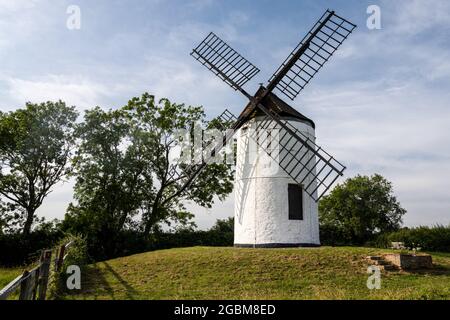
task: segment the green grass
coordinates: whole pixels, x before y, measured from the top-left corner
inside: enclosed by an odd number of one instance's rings
[[[335,247],[280,249],[249,249],[206,247],[186,248],[154,251],[97,263],[86,267],[83,271],[81,292],[65,296],[66,299],[450,299],[450,254],[433,254],[434,270],[415,272],[396,271],[392,272],[382,272],[381,290],[369,290],[366,285],[368,264],[363,258],[368,255],[390,252],[389,250],[355,247]]]
[[[0,289],[2,289],[13,280],[17,277],[22,274],[25,269],[26,268],[1,268],[0,266]],[[13,294],[12,294],[9,299],[15,299],[19,296],[17,292]]]
[[[6,286],[6,285],[17,277],[21,274],[22,274],[24,269],[22,268],[1,268],[0,266],[0,289],[1,289]]]

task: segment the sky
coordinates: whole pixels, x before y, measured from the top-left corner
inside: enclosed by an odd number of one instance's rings
[[[359,26],[309,85],[291,105],[316,122],[317,142],[348,167],[343,179],[360,174],[368,175],[379,173],[392,182],[396,196],[407,211],[403,222],[408,226],[450,224],[450,1],[442,0],[357,1],[291,0],[272,1],[266,0],[190,0],[128,0],[69,0],[0,0],[0,110],[7,111],[23,107],[26,101],[37,102],[61,99],[82,111],[98,105],[106,109],[122,107],[131,98],[146,92],[178,102],[203,106],[210,117],[218,116],[226,107],[237,115],[246,103],[245,98],[230,88],[194,60],[189,53],[211,30],[262,70],[247,86],[247,91],[255,91],[260,83],[266,83],[276,69],[328,7]],[[37,213],[48,218],[63,218],[67,205],[72,199],[73,182],[57,185]],[[209,228],[217,219],[233,216],[233,195],[223,202],[217,201],[211,210],[188,205],[196,215],[195,220],[200,229]],[[366,12],[369,5],[379,5],[381,16],[381,29],[368,29],[366,22],[370,15]],[[81,16],[79,30],[66,27],[73,11],[66,12],[73,5],[78,6]]]

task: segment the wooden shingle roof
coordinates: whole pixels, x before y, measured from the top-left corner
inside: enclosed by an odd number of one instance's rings
[[[310,124],[315,129],[315,124],[313,121],[302,114],[289,105],[271,92],[260,102],[265,106],[271,110],[274,111],[282,117],[288,117],[297,119],[301,121]],[[251,103],[249,103],[244,109],[241,114],[241,116],[245,116],[249,120],[257,116],[264,115],[259,109],[251,110]],[[256,95],[260,95],[265,88],[261,86],[258,91]]]

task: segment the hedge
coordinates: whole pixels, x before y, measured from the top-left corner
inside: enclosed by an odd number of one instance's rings
[[[380,235],[376,241],[376,246],[381,247],[390,247],[392,242],[404,242],[405,246],[409,248],[419,247],[425,251],[446,252],[450,252],[450,226],[435,225],[437,226],[429,227],[424,226],[413,228],[404,228],[392,233]]]

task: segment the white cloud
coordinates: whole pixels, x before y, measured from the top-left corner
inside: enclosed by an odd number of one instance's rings
[[[48,0],[0,0],[0,57],[9,53],[9,50],[17,50],[19,45],[24,44],[26,45],[44,37],[52,32],[58,20],[53,19],[55,11],[60,6],[48,2]],[[60,14],[64,18],[64,11]]]
[[[392,15],[396,17],[391,26],[385,26],[398,35],[406,35],[411,36],[430,31],[436,34],[442,33],[442,31],[449,31],[450,9],[450,2],[443,0],[430,0],[426,1],[418,0],[413,0],[409,1],[399,1],[394,4],[389,0],[389,6],[394,10],[391,10]]]
[[[164,96],[176,100],[198,105],[204,105],[207,112],[223,111],[226,106],[224,101],[229,102],[230,93],[233,93],[232,89],[222,82],[205,68],[197,64],[194,60],[182,61],[178,61],[168,58],[164,58],[160,56],[149,56],[147,59],[147,66],[138,81],[144,80],[147,87],[160,96]],[[192,59],[188,56],[187,59]]]
[[[100,84],[93,82],[86,78],[61,75],[50,75],[31,80],[27,79],[11,78],[7,80],[9,87],[9,96],[22,105],[28,101],[36,103],[47,101],[51,101],[62,100],[71,105],[74,105],[82,109],[88,108],[98,105],[102,105],[102,97],[108,94],[107,88]]]
[[[34,8],[40,1],[41,0],[0,0],[0,10],[3,14],[7,13],[11,13],[23,10]]]

